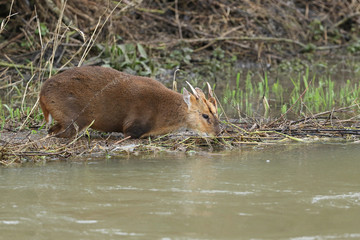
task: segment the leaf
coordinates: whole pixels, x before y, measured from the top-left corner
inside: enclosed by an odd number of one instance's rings
[[[130,60],[128,56],[127,48],[125,44],[118,44],[118,46],[121,50],[123,54],[123,55],[125,58],[125,62],[130,62]]]
[[[148,59],[148,58],[147,54],[145,50],[141,44],[137,43],[137,47],[140,54],[140,57],[143,59]]]
[[[149,66],[142,62],[141,63],[141,64],[145,70],[146,71],[141,71],[141,73],[140,74],[144,76],[149,76],[151,74],[151,70]]]

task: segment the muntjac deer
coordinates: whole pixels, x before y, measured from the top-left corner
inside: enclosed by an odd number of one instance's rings
[[[217,104],[209,84],[208,85],[209,95],[207,100],[201,89],[190,86],[193,93],[189,93],[184,87],[183,94],[172,91],[159,82],[149,78],[131,75],[109,68],[94,66],[86,66],[67,70],[50,78],[43,83],[40,93],[40,105],[46,121],[50,124],[53,118],[57,123],[49,129],[48,134],[66,138],[73,136],[89,125],[94,129],[107,132],[121,132],[132,138],[139,138],[168,133],[183,127],[202,132],[214,136],[220,133],[219,119],[217,113]]]

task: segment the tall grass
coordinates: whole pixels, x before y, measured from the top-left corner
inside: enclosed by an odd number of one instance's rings
[[[25,60],[25,65],[13,63],[11,59],[7,58],[9,62],[1,62],[3,66],[6,66],[5,70],[1,72],[0,79],[2,83],[1,88],[5,93],[0,100],[0,110],[1,128],[9,126],[13,130],[42,125],[43,117],[41,111],[38,105],[38,95],[42,81],[52,76],[52,75],[65,68],[74,66],[76,62],[78,66],[82,65],[87,57],[91,49],[93,49],[95,43],[103,28],[116,8],[120,5],[121,1],[117,3],[108,15],[100,17],[95,28],[89,37],[85,35],[82,31],[71,25],[66,25],[63,20],[65,7],[68,2],[64,1],[61,6],[57,23],[54,30],[52,32],[35,16],[32,23],[37,28],[32,32],[27,32],[27,38],[23,39],[24,47],[31,46],[35,49],[39,47],[39,58],[35,66],[31,59]],[[58,49],[61,45],[69,43],[68,42],[71,35],[80,35],[83,41],[81,45],[76,49],[72,55],[63,57],[63,62],[56,63],[56,57],[59,53]],[[9,17],[1,21],[0,28],[0,35],[5,27],[11,19],[12,14],[10,9]],[[19,79],[15,84],[13,78]],[[8,69],[15,69],[16,74],[12,71]],[[61,67],[55,67],[56,64]]]
[[[277,79],[270,84],[270,80],[267,73],[260,77],[258,77],[249,71],[246,75],[243,86],[241,86],[241,73],[238,73],[234,84],[227,84],[223,94],[224,103],[232,106],[238,111],[239,107],[242,114],[252,117],[264,116],[267,111],[272,111],[275,118],[279,113],[284,114],[291,108],[293,113],[300,115],[312,114],[330,110],[337,107],[343,107],[351,105],[357,102],[360,96],[360,80],[351,81],[349,78],[345,83],[334,81],[330,74],[318,75],[311,75],[308,67],[305,72],[297,74],[295,77],[289,75],[288,79]],[[290,86],[286,82],[291,82]]]

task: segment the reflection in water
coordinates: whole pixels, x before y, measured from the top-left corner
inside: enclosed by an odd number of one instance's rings
[[[216,172],[212,167],[212,161],[204,158],[200,158],[193,161],[189,161],[186,165],[186,171],[184,177],[184,188],[190,190],[184,194],[183,198],[180,202],[183,206],[185,215],[194,216],[205,216],[210,217],[213,215],[211,209],[214,203],[211,199],[206,199],[206,201],[202,201],[201,198],[202,191],[206,191],[205,189],[213,188],[214,184],[216,180]]]
[[[260,148],[244,148],[238,152],[227,152],[219,154],[206,153],[194,156],[174,155],[165,155],[160,158],[151,157],[117,160],[59,163],[54,163],[39,167],[33,166],[18,168],[0,169],[0,239],[177,239],[360,239],[360,232],[358,225],[360,218],[360,162],[358,158],[360,151],[357,145],[327,144],[297,145]]]

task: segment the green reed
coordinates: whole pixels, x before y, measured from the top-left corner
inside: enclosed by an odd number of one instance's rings
[[[280,81],[280,79],[271,80],[266,72],[260,77],[249,71],[241,85],[241,73],[237,74],[234,87],[227,83],[224,93],[224,103],[229,105],[240,111],[250,117],[254,117],[261,116],[266,117],[269,110],[272,111],[274,117],[278,114],[285,114],[291,108],[293,113],[303,115],[316,113],[333,109],[337,107],[345,107],[356,103],[360,96],[360,84],[359,80],[352,80],[348,79],[345,83],[333,80],[329,74],[319,75],[311,75],[308,67],[304,72]],[[286,84],[286,81],[290,82],[292,84]]]

